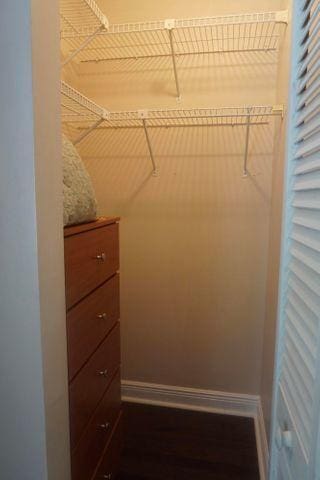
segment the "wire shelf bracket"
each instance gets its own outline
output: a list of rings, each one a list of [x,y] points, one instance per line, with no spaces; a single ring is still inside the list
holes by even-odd
[[[102,26],[97,29],[97,30],[87,37],[79,47],[75,50],[61,63],[61,67],[63,68],[66,65],[78,55],[85,47],[91,43],[94,38],[99,34],[104,27]]]
[[[77,145],[86,138],[89,134],[98,129],[143,129],[154,176],[158,176],[158,170],[150,133],[151,129],[166,128],[232,127],[239,126],[245,128],[245,140],[243,162],[243,178],[248,176],[248,164],[251,129],[255,126],[267,125],[272,117],[284,117],[284,105],[263,105],[208,108],[178,109],[168,109],[152,110],[144,109],[129,111],[109,111],[95,103],[67,84],[62,81],[61,86],[62,108],[62,123],[67,124],[73,124],[82,132],[72,141]]]
[[[148,112],[147,110],[140,110],[137,112],[139,117],[141,118],[147,144],[149,153],[153,168],[153,176],[158,176],[158,170],[155,162],[152,145],[150,138],[147,124]]]
[[[175,20],[173,19],[168,19],[166,20],[165,21],[165,27],[168,32],[172,62],[173,68],[176,87],[177,96],[177,100],[181,102],[181,95],[180,86],[177,67],[176,58],[175,43],[173,31],[175,24]]]
[[[109,26],[109,22],[107,18],[99,8],[94,0],[60,0],[61,35],[61,38],[69,34],[82,34],[83,37],[78,47],[69,54],[62,63],[62,68],[72,60],[96,38],[98,34],[108,30]],[[83,34],[86,30],[87,34]]]
[[[246,127],[245,146],[244,160],[243,171],[243,176],[244,178],[248,176],[248,171],[247,167],[248,161],[249,145],[251,120],[250,112],[251,114],[251,109],[248,109],[247,122]]]

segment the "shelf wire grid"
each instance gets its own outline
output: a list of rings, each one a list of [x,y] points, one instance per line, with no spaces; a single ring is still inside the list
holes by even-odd
[[[157,128],[215,126],[226,126],[247,125],[248,121],[252,125],[264,124],[268,123],[270,117],[283,114],[281,107],[276,108],[268,105],[269,106],[247,106],[231,107],[209,108],[183,109],[177,109],[159,110],[110,112],[109,118],[101,126],[105,128],[140,128],[143,118],[148,128]]]
[[[156,21],[110,25],[110,29],[100,32],[77,56],[78,61],[100,61],[169,56],[172,54],[168,29],[172,31],[176,55],[184,55],[206,53],[213,53],[251,51],[271,51],[278,50],[283,30],[283,26],[286,22],[286,12],[266,12],[235,15],[186,19],[160,20]],[[93,32],[85,21],[83,26],[76,31],[69,29],[62,30],[62,40],[65,47],[70,53],[77,50],[86,36]]]
[[[63,81],[61,81],[61,114],[63,123],[76,123],[87,122],[91,123],[108,116],[108,111],[101,107],[91,100]]]
[[[107,26],[107,19],[94,0],[60,0],[61,36],[68,35],[72,35],[89,36],[100,27],[102,28]]]
[[[204,126],[225,126],[246,125],[248,121],[252,124],[264,124],[268,123],[270,117],[283,115],[283,106],[264,105],[260,106],[254,105],[230,107],[208,108],[178,109],[171,109],[119,111],[111,112],[100,106],[67,84],[62,80],[61,87],[62,119],[63,123],[76,124],[82,124],[82,126],[96,121],[102,118],[103,122],[99,128],[139,128],[143,127],[143,120],[149,128],[173,127]]]
[[[61,87],[63,131],[77,144],[95,130],[102,129],[144,129],[145,136],[153,169],[153,175],[158,176],[158,171],[148,130],[154,128],[219,127],[226,126],[230,127],[241,126],[245,127],[246,133],[243,174],[245,178],[248,174],[247,164],[248,160],[249,139],[250,127],[254,125],[267,125],[271,117],[278,116],[283,116],[284,109],[282,105],[243,106],[233,107],[177,109],[143,110],[121,111],[109,112],[62,81]]]

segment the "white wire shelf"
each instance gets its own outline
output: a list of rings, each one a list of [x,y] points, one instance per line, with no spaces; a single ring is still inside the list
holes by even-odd
[[[62,122],[86,122],[95,121],[99,119],[107,119],[110,113],[105,109],[101,107],[91,100],[63,81],[61,81],[61,90]]]
[[[250,131],[251,127],[258,125],[267,125],[272,117],[284,117],[284,105],[257,105],[229,107],[180,109],[159,109],[124,111],[111,112],[101,107],[64,82],[61,82],[62,112],[62,123],[76,127],[81,133],[74,141],[75,145],[81,141],[95,129],[143,129],[145,135],[155,175],[157,171],[149,130],[155,128],[177,128],[200,127],[228,127],[243,126],[246,130],[244,157],[244,175],[247,176],[247,166]]]
[[[149,128],[192,127],[205,126],[203,127],[218,126],[227,126],[246,125],[249,121],[251,125],[267,124],[269,117],[283,115],[283,105],[278,106],[247,106],[231,107],[209,108],[144,110],[130,111],[110,112],[109,118],[103,124],[103,128],[141,128],[143,119]]]
[[[78,61],[92,61],[165,56],[171,55],[170,41],[168,31],[173,31],[176,55],[217,52],[254,50],[261,51],[278,49],[281,36],[281,25],[287,23],[288,11],[279,11],[277,12],[269,12],[185,19],[172,19],[146,22],[119,24],[112,24],[108,30],[101,31],[93,41],[78,54]],[[61,33],[62,40],[67,43],[70,51],[76,50],[85,37],[94,31],[84,22],[83,26],[76,31],[71,28],[63,29]]]
[[[85,27],[88,34],[92,34],[97,28],[101,27],[108,28],[108,22],[107,18],[99,8],[94,0],[60,0],[61,32],[66,32],[83,35]]]
[[[282,11],[267,12],[185,19],[172,19],[110,25],[108,29],[101,29],[97,31],[84,19],[82,26],[77,24],[77,29],[66,26],[61,30],[61,37],[63,49],[67,54],[69,59],[75,58],[80,62],[98,62],[103,61],[161,57],[171,57],[173,65],[178,99],[180,95],[180,89],[177,64],[176,63],[177,56],[214,53],[254,51],[278,51],[284,26],[288,20],[288,11]]]
[[[60,23],[61,37],[67,34],[78,36],[79,40],[77,47],[75,50],[66,53],[66,58],[62,65],[66,64],[71,60],[92,41],[97,34],[108,29],[109,23],[107,18],[100,9],[94,0],[60,0]]]
[[[75,143],[79,143],[84,138],[92,131],[96,128],[105,120],[109,117],[109,112],[95,103],[72,87],[65,82],[61,80],[61,117],[63,123],[82,123],[84,122],[88,125],[85,131],[77,138]]]

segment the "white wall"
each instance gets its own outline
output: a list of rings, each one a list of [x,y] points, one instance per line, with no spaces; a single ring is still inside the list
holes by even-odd
[[[67,388],[62,227],[60,132],[59,127],[59,47],[58,2],[5,0],[1,4],[0,29],[1,74],[0,79],[0,134],[1,156],[0,197],[0,308],[1,326],[0,347],[1,405],[0,476],[3,480],[38,480],[53,479],[66,480],[70,479],[67,412]]]
[[[250,144],[249,168],[252,175],[244,181],[242,174],[245,132],[243,128],[225,129],[175,129],[150,132],[160,173],[158,179],[150,176],[151,167],[143,132],[96,131],[79,146],[95,185],[101,214],[121,214],[121,300],[123,375],[125,379],[255,394],[259,394],[267,270],[274,130],[280,127],[277,121],[267,126],[253,128]],[[181,107],[262,104],[276,104],[277,66],[273,52],[179,58],[182,95]],[[171,59],[155,59],[82,65],[78,67],[77,87],[98,102],[110,109],[161,108],[177,108]],[[113,23],[149,19],[199,16],[238,12],[281,9],[283,2],[267,0],[259,2],[246,0],[240,2],[178,1],[148,2],[144,0],[99,1]]]

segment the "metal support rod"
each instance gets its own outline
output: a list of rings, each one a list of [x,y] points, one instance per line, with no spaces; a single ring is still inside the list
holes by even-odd
[[[63,61],[61,65],[63,67],[66,65],[84,49],[100,32],[106,28],[104,26],[100,26],[97,30],[92,33],[80,46]]]
[[[247,166],[248,158],[249,145],[250,135],[250,113],[247,117],[246,133],[245,146],[244,161],[243,172],[243,176],[245,176],[245,178],[248,174]]]
[[[165,128],[163,129],[178,128],[200,128],[223,127],[240,127],[238,126],[244,127],[248,125],[247,121],[246,123],[238,123],[230,124],[226,123],[214,124],[183,124],[153,125],[148,125],[148,130],[153,129],[158,129]],[[126,129],[140,129],[144,127],[141,125],[107,125],[99,128],[102,129],[117,130]],[[251,122],[249,126],[260,125],[267,125],[270,123],[266,121],[262,122]],[[79,129],[84,129],[84,127],[79,127]],[[68,121],[64,123],[69,123]]]
[[[148,128],[146,124],[146,119],[142,119],[143,126],[145,134],[149,152],[153,167],[153,174],[156,175],[157,173],[157,169],[154,158],[151,142],[149,135]]]
[[[176,62],[176,58],[174,41],[173,36],[173,29],[169,29],[168,31],[170,43],[171,51],[171,55],[173,66],[175,81],[176,85],[177,95],[178,100],[182,99],[181,98],[181,94],[180,89],[179,80]]]
[[[61,104],[61,108],[62,106],[63,108],[68,110],[72,112],[73,115],[77,115],[77,116],[79,115],[79,111],[74,108],[73,108],[69,105],[65,104],[62,100]]]
[[[156,54],[152,55],[152,54],[129,56],[121,56],[109,58],[107,57],[102,57],[95,59],[88,59],[80,61],[83,63],[91,63],[108,62],[112,62],[118,60],[132,60],[132,59],[136,60],[154,58],[167,58],[173,56],[170,52],[169,54]],[[277,51],[277,47],[272,47],[268,48],[247,48],[244,52],[272,52]],[[217,52],[217,50],[204,50],[202,51],[197,51],[196,53],[199,55],[209,55]],[[237,49],[225,49],[222,53],[241,53],[245,50]],[[194,52],[183,52],[183,57],[188,56],[195,55]]]
[[[86,130],[73,142],[74,144],[75,145],[79,143],[88,135],[102,123],[105,119],[101,118],[95,122],[91,127]]]

